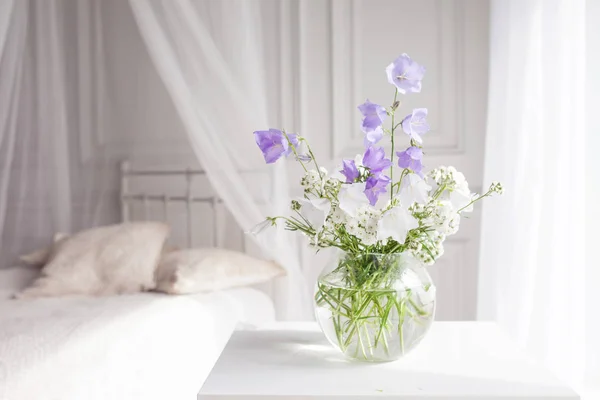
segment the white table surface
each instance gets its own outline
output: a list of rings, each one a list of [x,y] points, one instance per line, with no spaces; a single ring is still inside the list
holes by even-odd
[[[267,329],[235,332],[198,394],[199,400],[284,399],[349,399],[356,400],[384,398],[398,399],[473,400],[499,400],[532,399],[572,400],[579,399],[578,395],[526,355],[493,323],[481,322],[435,322],[427,336],[417,348],[398,361],[374,364],[346,361],[326,340],[315,323],[274,324]]]

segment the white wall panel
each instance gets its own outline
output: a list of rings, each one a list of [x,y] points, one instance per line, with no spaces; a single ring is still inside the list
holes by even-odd
[[[427,107],[432,131],[425,135],[425,166],[452,165],[465,173],[473,190],[482,190],[482,155],[484,139],[487,92],[488,22],[488,3],[484,1],[456,0],[330,0],[324,1],[298,0],[300,50],[300,116],[302,132],[311,138],[320,156],[338,160],[363,152],[360,113],[355,108],[367,98],[379,104],[391,104],[395,89],[387,82],[385,67],[397,56],[405,52],[427,68],[421,93],[401,96],[401,115],[408,114],[415,107]],[[479,213],[475,212],[463,222],[461,232],[448,240],[444,257],[430,271],[438,283],[440,305],[438,310],[440,319],[473,319],[475,311]],[[409,145],[401,133],[396,141],[398,151]]]

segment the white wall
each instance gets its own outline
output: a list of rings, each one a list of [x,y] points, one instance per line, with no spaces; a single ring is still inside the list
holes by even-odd
[[[385,77],[384,69],[395,56],[406,52],[428,68],[421,94],[408,96],[403,107],[406,114],[413,106],[429,107],[432,130],[425,138],[426,165],[430,167],[442,164],[455,166],[464,172],[476,191],[482,187],[482,155],[486,114],[488,39],[488,2],[473,0],[266,0],[262,2],[268,22],[264,28],[272,30],[272,42],[267,44],[273,105],[278,108],[282,126],[308,136],[320,159],[340,159],[362,151],[357,106],[367,98],[384,104],[391,103],[393,92]],[[137,164],[170,166],[197,165],[176,112],[147,54],[127,2],[119,0],[106,0],[103,5],[106,24],[109,85],[114,123],[117,135],[110,145],[114,159],[128,158]],[[460,233],[448,241],[445,255],[432,270],[440,295],[439,314],[442,319],[474,318],[479,217],[476,211],[470,220],[464,222]],[[243,239],[238,235],[226,235],[223,245],[239,248]],[[211,192],[210,188],[202,183],[195,190]],[[313,278],[319,271],[306,271]]]
[[[600,159],[597,155],[600,151],[600,120],[597,116],[597,108],[600,103],[600,79],[596,73],[600,68],[600,26],[598,22],[600,15],[600,2],[589,0],[586,4],[586,80],[588,84],[586,92],[586,129],[587,133],[585,146],[586,168],[586,267],[586,315],[589,316],[586,323],[587,351],[586,379],[590,389],[600,397],[600,339],[600,323],[597,318],[593,317],[600,302],[600,293],[596,285],[600,282],[600,270],[596,251],[600,237],[598,230],[600,222],[600,208],[596,206],[600,195]]]
[[[382,105],[391,103],[394,91],[387,82],[384,69],[395,56],[405,52],[427,67],[422,93],[401,98],[404,112],[408,113],[413,107],[424,106],[429,109],[432,131],[425,136],[426,166],[453,165],[466,174],[474,190],[481,190],[483,149],[486,115],[488,36],[488,3],[484,1],[463,1],[332,0],[323,2],[301,1],[290,14],[293,20],[298,17],[298,89],[295,95],[300,98],[295,127],[315,141],[321,153],[336,159],[347,157],[362,151],[362,135],[359,129],[360,116],[355,107],[367,98]],[[470,220],[464,222],[459,233],[447,241],[445,256],[430,270],[437,284],[440,297],[438,313],[441,319],[474,318],[479,220],[479,215],[476,211]]]

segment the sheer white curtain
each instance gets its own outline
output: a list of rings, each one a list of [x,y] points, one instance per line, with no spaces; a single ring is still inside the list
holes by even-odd
[[[535,355],[542,359],[565,380],[577,386],[582,382],[586,357],[585,336],[586,317],[591,321],[595,309],[585,303],[585,292],[584,203],[586,182],[584,161],[585,145],[585,0],[494,0],[491,4],[490,81],[484,179],[501,180],[505,187],[505,196],[491,207],[483,209],[479,284],[479,318],[495,319]]]
[[[261,2],[240,0],[171,1],[167,0],[130,0],[134,15],[152,59],[172,99],[184,125],[193,149],[210,180],[211,184],[242,228],[248,230],[267,216],[283,212],[289,198],[287,176],[284,162],[266,167],[251,132],[277,126],[277,110],[269,109],[269,83],[273,78],[265,76],[265,53],[262,45],[266,42],[261,11]],[[298,253],[293,237],[275,229],[269,229],[255,237],[264,253],[286,268],[288,274],[276,302],[279,318],[302,319],[309,316],[310,304],[299,264]]]
[[[7,0],[0,3],[0,268],[12,265],[18,255],[48,244],[48,240],[57,232],[70,232],[108,221],[101,208],[107,192],[102,147],[98,141],[100,121],[107,120],[98,97],[103,92],[77,85],[83,62],[94,65],[93,72],[83,71],[91,76],[99,76],[102,66],[97,54],[81,54],[78,47],[98,49],[89,35],[84,44],[80,35],[92,27],[99,27],[99,13],[94,13],[90,0],[74,1],[52,0]],[[88,130],[81,129],[83,118],[79,113],[87,110],[91,125]],[[77,13],[83,9],[86,22],[80,23]]]
[[[28,3],[15,1],[0,2],[0,169],[0,231],[3,244],[6,239],[6,219],[8,211],[8,202],[9,186],[17,136],[17,122],[22,79],[23,63],[27,33],[28,11]],[[5,245],[0,252],[3,261],[7,260]]]

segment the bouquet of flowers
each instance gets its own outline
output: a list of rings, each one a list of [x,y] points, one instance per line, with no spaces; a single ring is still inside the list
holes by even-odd
[[[357,108],[363,116],[361,128],[364,133],[364,153],[342,161],[338,170],[331,174],[319,165],[307,140],[299,135],[276,129],[254,132],[255,139],[267,163],[273,163],[283,157],[292,156],[306,172],[301,180],[303,197],[291,201],[291,215],[268,217],[264,225],[283,223],[287,230],[301,232],[315,249],[336,247],[344,254],[318,281],[316,295],[317,317],[330,341],[348,356],[368,360],[383,360],[397,358],[421,339],[433,317],[434,306],[429,307],[435,289],[421,265],[432,265],[444,253],[443,242],[458,231],[462,214],[472,211],[474,202],[503,191],[501,183],[493,182],[484,194],[472,193],[463,174],[450,166],[442,166],[426,171],[423,164],[423,138],[429,130],[426,108],[418,108],[402,118],[397,116],[400,105],[399,96],[420,92],[425,68],[403,53],[386,68],[387,79],[394,88],[394,99],[387,108],[367,100]],[[387,155],[380,143],[384,138],[389,139],[391,150]],[[396,152],[398,139],[404,139],[409,143]],[[394,162],[399,168],[394,175]],[[397,336],[396,344],[389,343]]]

